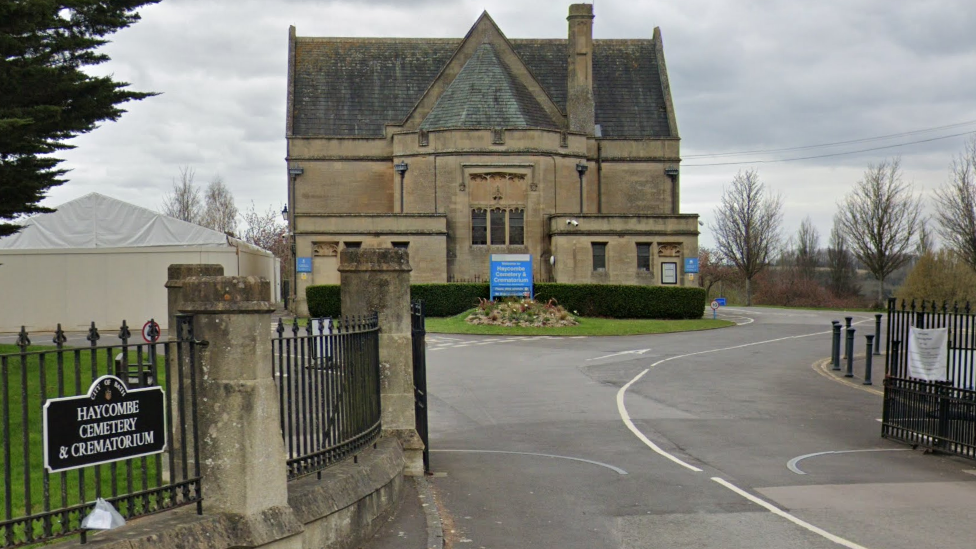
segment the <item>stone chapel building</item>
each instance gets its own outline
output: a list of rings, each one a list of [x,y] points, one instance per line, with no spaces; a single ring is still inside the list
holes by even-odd
[[[698,285],[695,277],[683,272],[683,258],[697,257],[698,215],[679,213],[679,135],[669,87],[660,31],[655,27],[652,39],[592,40],[593,5],[575,4],[569,7],[569,39],[508,39],[485,12],[463,39],[297,37],[294,26],[289,29],[287,116],[288,218],[299,268],[295,278],[298,310],[304,312],[304,292],[309,284],[338,284],[338,250],[354,247],[399,247],[408,249],[414,283],[488,280],[490,254],[531,254],[536,282]]]

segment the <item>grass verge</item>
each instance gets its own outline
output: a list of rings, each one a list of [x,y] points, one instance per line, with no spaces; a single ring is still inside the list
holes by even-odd
[[[579,324],[575,326],[559,327],[514,327],[468,324],[465,319],[471,311],[467,311],[452,317],[426,319],[426,331],[433,333],[478,334],[485,335],[521,335],[530,336],[541,335],[564,336],[614,336],[652,334],[705,330],[727,327],[736,324],[730,321],[706,319],[678,320],[626,319],[589,318],[578,317]]]

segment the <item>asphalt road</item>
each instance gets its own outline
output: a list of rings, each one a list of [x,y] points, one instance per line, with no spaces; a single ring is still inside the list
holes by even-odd
[[[706,332],[610,338],[520,338],[427,334],[433,485],[444,514],[446,539],[454,548],[725,548],[973,548],[975,536],[976,462],[927,454],[880,438],[881,397],[877,394],[830,380],[811,366],[830,354],[830,320],[844,315],[822,312],[762,309],[723,309],[721,315],[741,323],[738,327]],[[873,316],[853,314],[863,328],[873,332]]]

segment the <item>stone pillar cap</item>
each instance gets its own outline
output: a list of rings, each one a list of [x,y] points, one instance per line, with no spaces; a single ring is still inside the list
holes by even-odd
[[[171,264],[168,268],[168,277],[165,285],[167,288],[176,287],[181,287],[184,280],[191,277],[210,276],[223,276],[224,273],[223,266],[218,264]]]
[[[393,271],[408,272],[412,271],[409,261],[408,251],[394,248],[361,248],[359,249],[344,249],[339,254],[338,272],[383,271]]]
[[[184,301],[179,310],[184,313],[264,313],[273,311],[274,307],[268,300],[270,296],[270,282],[266,279],[253,276],[242,277],[238,276],[192,277],[183,280],[182,295]]]

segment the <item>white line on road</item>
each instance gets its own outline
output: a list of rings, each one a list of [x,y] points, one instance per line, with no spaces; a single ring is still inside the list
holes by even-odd
[[[620,475],[627,475],[628,473],[624,470],[608,464],[596,461],[568,456],[555,455],[549,454],[511,451],[487,450],[442,449],[432,449],[431,452],[466,453],[478,453],[501,454],[521,455],[562,459],[587,463],[596,465],[610,469],[616,472]]]
[[[788,469],[797,474],[803,475],[808,474],[798,468],[797,464],[801,461],[808,458],[823,455],[851,453],[870,452],[899,451],[907,451],[911,448],[888,448],[884,449],[869,449],[849,450],[825,451],[812,453],[796,457],[790,460],[787,464]]]
[[[652,364],[632,379],[619,390],[616,396],[618,411],[627,428],[639,439],[655,452],[677,464],[694,472],[703,472],[701,469],[686,462],[662,449],[642,433],[634,424],[630,417],[625,405],[624,399],[627,389],[639,380],[653,368],[665,362],[682,358],[731,350],[795,339],[819,336],[832,333],[832,330],[801,335],[784,337],[721,348],[684,354],[660,360]],[[720,484],[755,503],[765,508],[769,511],[833,542],[851,549],[867,549],[862,546],[839,537],[804,521],[784,511],[769,503],[746,492],[719,477],[712,477],[712,480]]]
[[[795,524],[827,539],[839,545],[852,549],[866,549],[865,547],[835,535],[809,523],[781,509],[770,503],[743,490],[723,479],[718,477],[713,477],[710,479],[752,502],[763,507],[772,513],[786,519]]]
[[[586,361],[600,360],[613,357],[627,354],[631,354],[642,355],[652,349],[640,349],[638,350],[634,350],[618,352],[612,354],[594,358],[586,359]]]

